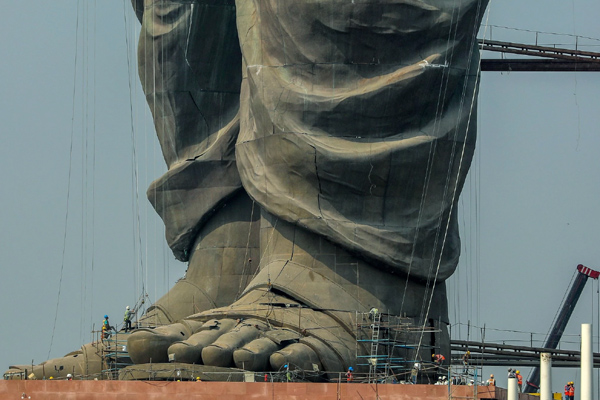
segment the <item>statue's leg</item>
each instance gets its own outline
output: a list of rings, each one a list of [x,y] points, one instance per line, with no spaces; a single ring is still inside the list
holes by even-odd
[[[433,292],[433,281],[429,286],[424,282],[407,281],[404,277],[387,272],[347,252],[323,238],[264,212],[261,221],[261,261],[260,270],[240,299],[233,304],[193,315],[177,323],[150,330],[142,329],[129,336],[128,347],[131,358],[136,363],[173,361],[223,367],[234,367],[256,371],[278,370],[287,363],[311,371],[314,363],[322,371],[344,371],[351,365],[360,371],[366,368],[356,356],[367,356],[371,350],[368,340],[371,334],[371,323],[365,319],[372,307],[378,308],[387,324],[404,325],[404,329],[387,330],[383,333],[406,345],[406,350],[394,353],[396,358],[429,360],[433,351],[449,354],[446,312],[447,307],[444,283],[439,283]],[[380,345],[379,354],[385,354],[391,349]],[[429,313],[423,305],[431,302]]]
[[[185,276],[177,281],[169,291],[151,306],[139,322],[138,326],[158,326],[173,322],[205,310],[229,305],[238,298],[254,274],[259,263],[258,242],[258,229],[260,208],[241,190],[235,197],[227,202],[201,229],[194,243]]]

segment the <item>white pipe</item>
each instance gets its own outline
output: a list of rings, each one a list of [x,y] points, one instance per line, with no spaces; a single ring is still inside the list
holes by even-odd
[[[518,400],[518,383],[516,378],[508,378],[507,400]]]
[[[593,386],[593,381],[592,377],[593,371],[592,336],[592,324],[581,324],[581,370],[580,397],[581,400],[592,400]]]
[[[552,387],[552,358],[551,353],[540,353],[540,400],[553,400]]]

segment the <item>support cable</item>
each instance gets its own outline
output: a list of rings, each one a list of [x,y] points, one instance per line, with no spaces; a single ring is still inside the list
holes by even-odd
[[[63,241],[63,245],[58,292],[56,304],[55,314],[50,344],[47,357],[49,360],[55,332],[58,314],[62,284],[65,260],[67,234],[71,185],[71,181],[73,158],[73,146],[74,128],[76,87],[78,56],[79,24],[79,11],[81,1],[78,1],[77,6],[76,31],[75,40],[74,78],[73,82],[72,101],[71,135],[69,154],[69,166],[67,192],[64,230]]]

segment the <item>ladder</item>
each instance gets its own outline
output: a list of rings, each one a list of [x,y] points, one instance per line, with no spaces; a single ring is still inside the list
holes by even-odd
[[[369,364],[369,374],[368,379],[370,383],[376,380],[377,368],[378,355],[379,335],[380,330],[381,314],[378,312],[373,314],[373,320],[371,326],[371,344]]]

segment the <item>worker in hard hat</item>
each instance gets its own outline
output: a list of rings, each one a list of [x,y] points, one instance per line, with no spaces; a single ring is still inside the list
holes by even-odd
[[[468,350],[463,354],[462,359],[462,360],[464,367],[464,373],[467,373],[468,371],[468,367],[470,355],[471,354],[469,350]]]
[[[418,379],[418,375],[420,370],[420,363],[414,363],[412,370],[411,368],[410,381],[414,384],[416,384]]]
[[[369,311],[369,319],[374,321],[379,314],[379,309],[375,307],[372,307]]]
[[[103,339],[107,339],[110,335],[110,330],[115,328],[111,327],[109,321],[109,317],[108,315],[104,315],[104,319],[102,325],[102,337]]]
[[[522,375],[521,375],[519,370],[518,369],[515,373],[515,377],[517,378],[518,388],[519,388],[519,392],[522,393],[522,389],[523,379]]]
[[[72,374],[68,373],[70,374],[67,374],[67,380],[69,380],[69,381],[73,379],[73,378]]]
[[[345,377],[346,375],[346,381],[348,382],[352,382],[353,380],[353,367],[350,366],[347,371]]]
[[[126,308],[124,316],[125,332],[127,332],[132,329],[131,321],[133,317],[135,314],[135,310],[130,310],[130,306],[126,306]]]
[[[565,399],[568,400],[574,400],[575,391],[574,386],[574,382],[570,381],[571,382],[568,382],[564,389]]]
[[[196,377],[196,382],[201,382],[201,380],[199,376]]]
[[[490,378],[486,381],[486,385],[489,386],[495,386],[495,384],[496,382],[493,374],[490,374]]]
[[[285,363],[284,368],[286,372],[285,377],[286,375],[286,381],[291,383],[292,379],[289,366],[290,365],[286,364]]]

